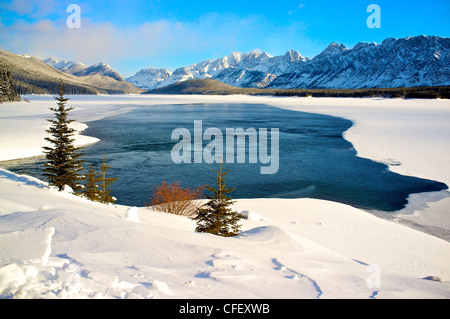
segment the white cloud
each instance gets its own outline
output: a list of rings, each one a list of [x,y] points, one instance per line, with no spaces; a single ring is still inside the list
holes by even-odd
[[[0,8],[9,11],[14,12],[20,15],[29,17],[34,19],[43,18],[57,10],[61,9],[65,5],[61,2],[65,2],[67,1],[44,0],[9,0],[11,1],[6,1],[1,4]]]
[[[64,20],[53,21],[47,20],[41,20],[37,22],[18,21],[11,25],[4,25],[2,34],[0,34],[0,43],[2,47],[13,52],[18,51],[43,57],[51,55],[61,55],[61,57],[75,57],[82,61],[89,61],[101,59],[111,59],[141,57],[150,57],[162,54],[185,53],[212,48],[232,46],[258,31],[254,28],[258,20],[254,17],[243,18],[214,14],[209,14],[201,17],[196,21],[187,23],[165,20],[147,22],[139,26],[127,27],[120,27],[108,22],[104,23],[93,23],[86,19],[81,19],[81,28],[68,29]]]
[[[89,65],[103,61],[113,66],[121,65],[123,73],[135,72],[141,67],[176,67],[198,62],[202,59],[214,58],[229,54],[234,51],[249,51],[258,47],[270,53],[291,49],[295,49],[289,39],[297,41],[302,38],[297,34],[300,30],[296,24],[287,29],[274,24],[260,16],[252,15],[243,17],[231,14],[208,13],[195,20],[187,22],[168,20],[151,21],[140,25],[128,26],[120,26],[109,22],[95,23],[81,16],[81,28],[69,29],[66,24],[66,19],[68,15],[58,20],[40,20],[36,22],[21,20],[11,24],[0,25],[0,48],[15,53],[32,55],[42,59],[52,56],[67,59],[77,60]],[[184,57],[185,61],[179,64],[180,57]],[[186,62],[187,57],[191,57],[190,61]],[[135,61],[133,67],[130,61]]]

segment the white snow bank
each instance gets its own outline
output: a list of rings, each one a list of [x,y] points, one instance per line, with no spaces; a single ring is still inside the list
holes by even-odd
[[[127,211],[125,217],[127,220],[135,222],[140,223],[140,221],[138,213],[138,208],[136,207],[130,207]]]
[[[0,234],[0,256],[9,256],[2,262],[17,261],[28,263],[38,263],[44,266],[47,265],[51,250],[51,241],[56,229],[52,227],[46,227],[48,228],[28,229],[21,231]]]
[[[264,217],[255,212],[244,210],[245,211],[241,211],[240,214],[241,215],[248,220],[253,221],[259,221],[264,220]]]
[[[17,209],[1,216],[0,233],[3,247],[0,251],[0,298],[257,298],[450,298],[450,243],[402,225],[384,220],[349,206],[331,202],[308,199],[281,200],[271,199],[237,200],[234,209],[253,213],[261,218],[241,220],[243,226],[240,236],[231,238],[195,233],[195,222],[186,217],[156,212],[150,209],[107,205],[96,203],[47,188],[24,184],[14,173],[0,175],[0,208],[6,200],[9,206],[16,204]],[[124,217],[138,211],[140,223],[130,222]],[[49,240],[52,228],[51,252],[48,258]],[[439,277],[440,281],[422,279]],[[21,211],[22,206],[35,209]],[[20,237],[22,244],[12,240]]]
[[[49,144],[45,139],[49,134],[45,132],[49,125],[47,119],[54,119],[54,114],[49,111],[49,107],[53,106],[51,101],[52,97],[48,96],[46,101],[30,103],[24,102],[19,102],[4,104],[0,109],[0,161],[43,155],[43,146],[49,146]],[[99,139],[79,134],[87,128],[86,124],[78,122],[73,122],[70,126],[76,129],[74,137],[76,146],[80,146],[95,143]]]

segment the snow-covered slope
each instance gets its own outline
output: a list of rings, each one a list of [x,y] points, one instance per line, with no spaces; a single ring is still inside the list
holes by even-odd
[[[71,74],[74,74],[88,67],[88,66],[83,63],[76,61],[70,60],[60,59],[53,57],[51,57],[44,60],[43,61],[63,72]]]
[[[72,74],[84,82],[95,87],[98,87],[125,93],[139,93],[142,91],[133,84],[128,82],[118,73],[107,64],[103,62],[98,63],[88,67],[88,66],[80,62],[69,60],[65,60],[52,57],[42,61],[63,72]]]
[[[167,79],[171,76],[171,73],[165,69],[159,69],[149,68],[147,69],[142,69],[132,77],[126,78],[127,81],[131,83],[140,88],[150,90],[155,88],[163,81]]]
[[[269,87],[274,88],[347,88],[436,86],[445,85],[450,85],[450,38],[420,36],[401,39],[388,38],[379,45],[375,44],[359,43],[352,49],[348,50],[342,45],[332,44],[322,53],[307,63],[300,66],[295,66],[272,82]]]
[[[265,87],[271,83],[276,77],[274,74],[254,70],[247,68],[229,68],[219,73],[216,77],[215,75],[214,79],[215,79],[229,85],[240,87],[256,87],[260,88]]]
[[[164,81],[159,84],[158,87],[167,86],[175,83],[182,82],[188,80],[194,79],[194,77],[188,68],[178,68],[173,72],[171,76]]]
[[[79,77],[96,75],[105,76],[109,77],[118,81],[124,81],[124,79],[115,71],[107,64],[103,62],[100,62],[84,69],[78,72],[74,73],[74,75]]]
[[[0,297],[5,298],[303,298],[450,298],[450,273],[448,267],[450,246],[448,242],[404,226],[380,219],[362,211],[342,204],[312,199],[284,200],[276,199],[238,200],[234,208],[249,217],[242,220],[242,233],[236,238],[226,238],[194,232],[195,222],[188,218],[157,212],[147,208],[117,207],[91,202],[65,192],[60,193],[34,178],[14,174],[0,168]]]
[[[225,57],[211,60],[207,60],[187,67],[181,67],[176,70],[168,77],[162,81],[156,77],[141,77],[146,73],[146,69],[142,70],[126,80],[141,88],[161,88],[176,83],[192,79],[215,79],[230,85],[242,87],[265,87],[269,85],[273,79],[282,74],[293,65],[299,63],[309,60],[303,57],[296,50],[289,50],[285,55],[272,57],[265,52],[254,51],[247,53],[241,53],[235,52]]]
[[[388,38],[380,44],[359,43],[353,49],[348,49],[342,44],[332,43],[322,52],[312,59],[305,58],[296,51],[291,50],[280,56],[271,56],[265,52],[253,51],[249,53],[234,53],[226,57],[205,61],[186,67],[179,68],[174,74],[163,81],[153,78],[141,79],[139,73],[127,79],[142,88],[159,88],[190,79],[205,79],[210,78],[218,80],[230,85],[241,87],[263,87],[289,89],[294,88],[333,88],[344,89],[351,88],[433,86],[450,85],[450,38],[445,38],[433,36],[419,36],[400,39]]]
[[[314,58],[314,60],[317,60],[326,58],[336,54],[339,54],[347,50],[349,50],[344,46],[346,45],[335,43],[337,42],[332,42],[327,48]]]
[[[43,61],[59,70],[63,72],[72,74],[78,77],[88,76],[93,75],[97,75],[110,77],[118,81],[125,81],[122,77],[107,64],[103,62],[98,63],[88,67],[88,66],[82,63],[77,61],[61,59],[51,57],[44,60]]]

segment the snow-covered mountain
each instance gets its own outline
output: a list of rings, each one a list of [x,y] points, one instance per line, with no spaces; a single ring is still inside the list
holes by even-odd
[[[450,38],[419,36],[400,39],[388,38],[380,44],[359,43],[353,49],[346,49],[344,45],[332,44],[323,52],[307,63],[292,67],[289,71],[273,80],[269,86],[271,88],[362,88],[427,86],[450,85]]]
[[[293,65],[298,63],[302,63],[309,60],[303,57],[297,52],[293,50],[288,51],[285,55],[279,56],[271,56],[265,52],[260,52],[255,50],[249,53],[242,53],[234,52],[228,56],[216,59],[203,61],[193,65],[176,69],[171,75],[162,81],[155,78],[142,76],[149,69],[144,69],[140,71],[133,76],[125,79],[141,88],[160,88],[183,81],[194,79],[216,79],[230,85],[245,87],[264,87],[270,84],[273,79],[282,74]]]
[[[124,81],[123,77],[121,76],[115,71],[107,64],[103,62],[98,63],[91,66],[88,66],[83,63],[77,61],[61,59],[51,57],[44,60],[43,61],[61,71],[67,73],[77,76],[77,77],[92,76],[96,75],[109,77],[117,81]]]
[[[74,74],[88,67],[88,66],[83,63],[76,61],[70,60],[60,59],[53,57],[51,57],[44,60],[43,61],[61,71],[66,73],[73,74]]]
[[[98,63],[91,66],[88,66],[83,63],[77,61],[61,59],[51,57],[42,61],[65,73],[71,74],[85,83],[93,86],[110,90],[114,90],[118,92],[131,93],[139,93],[143,91],[132,84],[127,82],[124,78],[107,64],[103,62]]]
[[[142,76],[146,69],[142,70],[126,80],[141,88],[148,89],[162,88],[175,83],[192,79],[207,79],[211,78],[238,87],[280,88],[284,89],[297,88],[342,88],[400,87],[450,85],[450,38],[445,38],[434,36],[420,36],[399,39],[389,38],[385,40],[380,44],[372,43],[359,43],[350,50],[343,45],[333,42],[322,52],[312,59],[303,57],[296,50],[290,50],[280,56],[271,56],[265,52],[253,51],[249,53],[233,53],[226,57],[205,61],[189,66],[179,68],[171,74],[165,70],[165,77],[146,77]]]
[[[332,42],[327,48],[314,58],[314,60],[317,60],[326,58],[336,54],[339,54],[347,50],[348,50],[345,45],[336,43],[337,42]]]
[[[74,75],[79,77],[84,76],[89,76],[96,75],[109,77],[114,79],[118,81],[124,81],[124,79],[115,71],[107,64],[103,63],[105,62],[101,62],[86,68],[78,72],[74,73]]]
[[[172,75],[165,80],[159,83],[158,87],[163,87],[176,83],[188,80],[195,79],[194,75],[192,74],[188,68],[177,68],[172,74]]]
[[[131,83],[135,85],[144,89],[150,90],[156,88],[160,82],[167,80],[171,75],[171,73],[165,69],[147,68],[149,69],[143,69],[137,73],[132,77],[127,78],[126,80]]]

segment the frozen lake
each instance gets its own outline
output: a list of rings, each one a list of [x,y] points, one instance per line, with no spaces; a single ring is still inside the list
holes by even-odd
[[[218,168],[219,164],[195,163],[174,164],[170,154],[177,142],[170,139],[175,128],[187,128],[194,135],[194,120],[202,120],[203,131],[209,128],[218,128],[225,134],[226,128],[261,129],[279,128],[279,168],[276,174],[264,175],[260,174],[261,163],[249,163],[247,158],[245,163],[225,163],[224,168],[229,171],[227,182],[229,187],[234,188],[233,198],[302,198],[306,197],[336,201],[361,208],[391,211],[402,209],[407,203],[408,196],[412,193],[437,191],[447,188],[443,183],[401,175],[388,170],[388,166],[357,156],[352,144],[343,138],[342,134],[352,126],[352,122],[338,117],[287,110],[260,104],[216,104],[156,105],[141,105],[130,112],[85,123],[90,127],[83,134],[99,138],[100,142],[86,147],[84,160],[99,164],[105,155],[111,167],[110,174],[120,179],[112,187],[112,193],[120,205],[141,206],[149,202],[154,187],[164,181],[168,183],[180,181],[182,185],[192,187],[214,183],[215,174],[211,171]],[[42,161],[33,162],[7,168],[14,171],[41,177],[39,171],[42,166]],[[204,141],[203,146],[207,145],[210,141]]]

